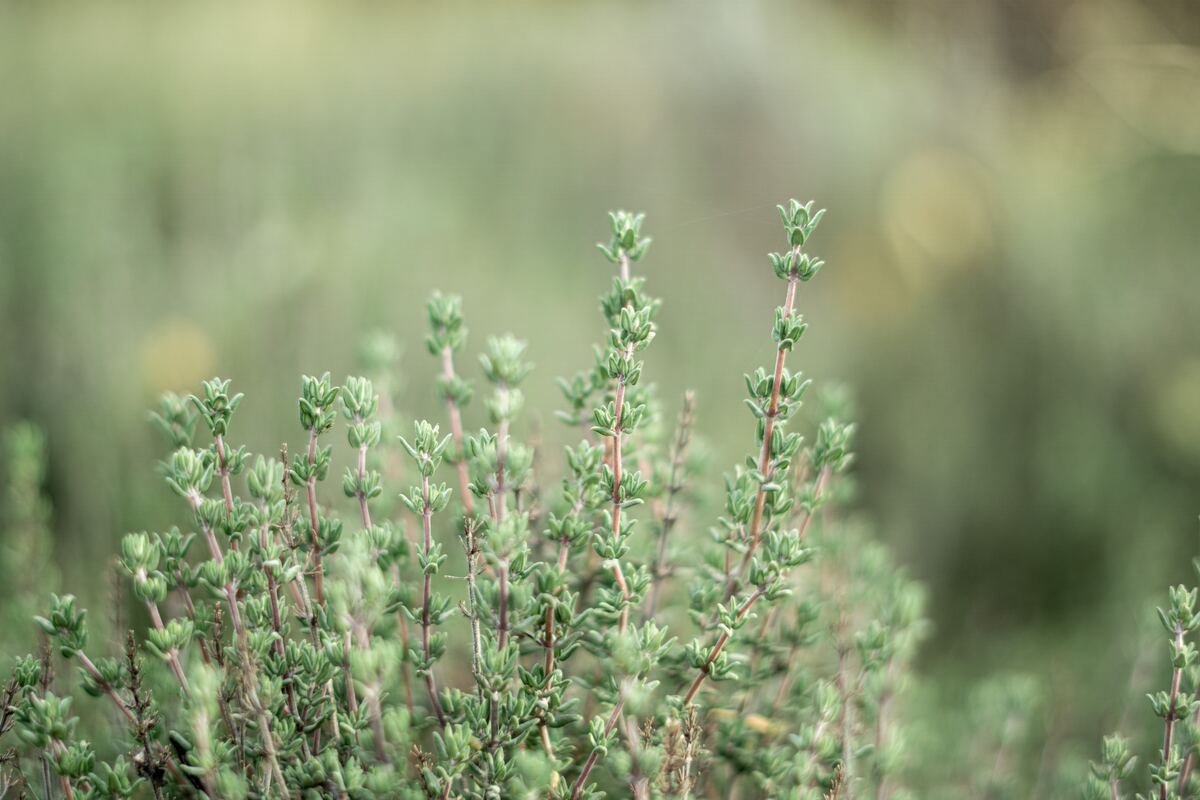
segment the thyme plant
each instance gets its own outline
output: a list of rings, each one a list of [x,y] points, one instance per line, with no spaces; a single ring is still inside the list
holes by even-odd
[[[904,736],[896,702],[922,631],[922,593],[839,505],[849,492],[854,428],[834,392],[806,442],[798,413],[812,383],[789,362],[808,328],[799,310],[804,288],[824,267],[807,249],[824,212],[793,200],[781,209],[785,246],[768,259],[784,300],[763,322],[770,333],[769,363],[747,374],[746,458],[726,474],[720,515],[708,520],[695,511],[703,482],[696,457],[697,401],[689,392],[676,411],[665,408],[646,378],[644,354],[658,336],[658,301],[641,270],[651,251],[642,215],[615,211],[600,251],[614,273],[603,297],[595,354],[579,374],[559,380],[568,443],[555,454],[533,445],[522,387],[532,373],[527,344],[509,335],[487,338],[473,379],[462,300],[436,293],[428,303],[429,384],[445,408],[440,418],[402,422],[395,411],[395,343],[377,336],[366,350],[366,374],[335,383],[329,374],[302,377],[296,409],[300,445],[258,455],[238,444],[243,397],[228,380],[212,379],[187,399],[166,395],[152,418],[166,440],[162,477],[179,500],[178,526],[125,535],[117,563],[149,625],[117,646],[92,640],[86,613],[71,594],[54,595],[36,621],[50,647],[16,661],[6,686],[0,728],[10,747],[1,772],[7,792],[45,798],[521,798],[676,797],[901,798],[904,794]],[[108,725],[85,734],[75,714],[75,686],[109,708]],[[1195,630],[1194,592],[1170,619],[1182,636]],[[1193,709],[1177,692],[1165,701],[1169,720]],[[1180,669],[1190,669],[1195,652],[1179,644]],[[1173,781],[1182,770],[1175,759],[1159,773]],[[341,494],[329,488],[330,471],[342,470]]]
[[[1143,768],[1127,739],[1117,733],[1104,738],[1100,762],[1092,762],[1082,794],[1089,800],[1121,800],[1130,796],[1131,789],[1138,800],[1177,800],[1200,797],[1200,776],[1196,773],[1200,752],[1200,667],[1195,639],[1200,623],[1197,601],[1200,590],[1179,585],[1169,588],[1167,607],[1156,609],[1163,631],[1162,641],[1169,658],[1169,670],[1166,687],[1146,696],[1155,715],[1162,720],[1161,740]],[[1195,570],[1200,574],[1200,558],[1194,561]]]

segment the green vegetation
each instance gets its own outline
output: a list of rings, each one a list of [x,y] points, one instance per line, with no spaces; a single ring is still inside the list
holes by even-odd
[[[556,414],[576,439],[555,459],[530,439],[521,385],[531,372],[526,343],[507,335],[488,339],[479,360],[487,389],[478,433],[467,428],[476,387],[458,371],[468,338],[460,299],[436,294],[427,305],[443,421],[418,420],[400,436],[388,375],[396,348],[378,337],[366,351],[370,377],[303,377],[298,407],[304,445],[275,459],[233,444],[242,397],[226,379],[207,380],[198,396],[165,396],[152,418],[172,449],[160,470],[188,516],[185,528],[125,535],[116,564],[150,623],[144,634],[97,642],[74,595],[55,594],[37,623],[52,647],[18,660],[7,688],[1,730],[15,746],[5,758],[5,781],[13,790],[41,797],[584,798],[602,797],[902,797],[906,781],[905,726],[896,708],[922,630],[923,592],[897,571],[883,549],[838,513],[853,432],[833,391],[809,441],[791,427],[812,382],[786,363],[808,328],[799,311],[805,287],[824,266],[806,247],[824,212],[794,201],[781,207],[786,247],[769,259],[786,297],[770,318],[772,364],[746,375],[753,449],[726,477],[723,507],[707,519],[699,464],[692,456],[696,401],[689,392],[673,427],[643,372],[642,352],[657,338],[659,303],[638,271],[649,248],[641,214],[612,213],[610,241],[599,248],[617,272],[601,302],[605,335],[589,368],[559,382],[566,407]],[[44,526],[46,513],[36,492],[40,444],[30,428],[12,435],[13,527]],[[79,688],[113,712],[87,727],[75,715],[74,682],[59,660],[76,667]],[[327,479],[345,457],[340,500]],[[334,452],[340,417],[348,447]]]

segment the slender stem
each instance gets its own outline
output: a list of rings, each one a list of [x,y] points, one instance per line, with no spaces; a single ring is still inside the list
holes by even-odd
[[[696,694],[709,674],[712,665],[727,644],[730,638],[730,633],[723,632],[711,650],[707,659],[689,688],[684,699],[685,707],[691,704]],[[765,590],[759,586],[739,607],[735,619],[739,621],[747,615],[754,605],[763,595]]]
[[[175,648],[171,648],[167,653],[168,664],[184,692],[185,695],[190,696],[190,688],[182,668],[179,657],[179,651]],[[147,599],[146,605],[150,614],[152,622],[158,631],[162,632],[165,628],[157,603]]]
[[[651,585],[645,611],[646,619],[653,619],[656,613],[659,595],[662,583],[667,576],[666,564],[668,539],[678,519],[676,505],[678,497],[683,487],[681,474],[690,440],[694,409],[694,393],[690,390],[684,393],[683,407],[680,413],[675,439],[672,449],[670,470],[667,489],[667,498],[661,521],[661,527],[655,559],[651,571]]]
[[[362,524],[365,530],[370,531],[373,526],[367,496],[363,488],[367,471],[367,457],[368,445],[365,441],[360,444],[357,453],[357,466],[358,487],[357,496]],[[383,739],[382,712],[378,700],[378,692],[368,692],[368,713],[373,734],[375,754],[381,762],[386,756]],[[348,696],[353,700],[354,696],[353,679],[348,661],[350,646],[349,634],[347,633],[346,645],[347,659],[346,667]],[[369,633],[364,631],[362,636],[364,649],[369,646]],[[361,415],[356,414],[354,418],[356,424],[361,424],[365,421]],[[354,712],[354,703],[350,708]]]
[[[73,800],[74,794],[69,779],[64,775],[60,775],[59,781],[64,795],[65,800]],[[51,743],[55,746],[53,748],[57,754],[61,755],[66,749],[62,742],[54,739]]]
[[[48,800],[53,800],[51,777],[49,762],[45,754],[43,754],[40,759],[41,763],[44,792],[44,797]]]
[[[422,624],[422,638],[423,654],[428,666],[425,672],[425,681],[432,708],[440,726],[445,727],[446,719],[439,698],[430,655],[431,651],[431,623],[432,577],[427,571],[424,576],[423,587]],[[428,557],[432,549],[432,511],[430,505],[430,481],[426,474],[422,478],[423,509],[422,518],[425,556]]]
[[[294,521],[293,504],[295,496],[291,483],[291,473],[286,467],[283,471],[282,484],[284,503],[284,513],[280,534],[283,545],[289,548],[295,558],[298,549],[294,529]],[[316,622],[307,588],[307,584],[302,574],[297,574],[287,584],[297,606],[299,615],[306,620],[313,635],[314,645],[318,645],[315,628]],[[280,460],[285,466],[288,462],[288,453],[286,443],[281,447]]]
[[[232,489],[230,479],[230,470],[227,458],[227,451],[223,436],[219,434],[214,434],[215,447],[218,458],[218,472],[221,480],[222,492],[226,513],[232,515],[234,506]],[[238,550],[238,544],[236,540],[230,540],[230,547],[234,550]]]
[[[238,649],[244,666],[243,679],[247,698],[259,726],[264,755],[272,771],[276,776],[286,795],[286,787],[276,758],[273,737],[265,709],[259,700],[256,687],[257,679],[247,632],[242,620],[238,606],[236,583],[230,581],[225,584],[224,591]],[[201,518],[201,526],[213,558],[219,563],[223,563],[223,553],[211,527]],[[202,502],[198,493],[193,493],[190,497],[194,509],[198,512]],[[119,703],[128,717],[130,712]],[[119,700],[113,692],[113,698]]]
[[[1183,762],[1180,773],[1178,784],[1178,790],[1181,795],[1187,786],[1191,775],[1195,767],[1196,761],[1196,753],[1194,748],[1189,748],[1189,751]],[[1192,717],[1194,723],[1200,723],[1200,706],[1198,706]],[[1197,700],[1200,700],[1200,687],[1197,687],[1195,694]]]
[[[749,541],[742,568],[732,576],[726,588],[726,596],[732,596],[736,590],[736,585],[740,575],[744,573],[759,544],[761,526],[764,513],[767,491],[765,487],[771,482],[771,446],[776,419],[778,415],[783,373],[788,350],[777,346],[771,396],[765,414],[764,431],[759,460],[759,470],[764,477],[757,490],[754,509],[748,532]],[[793,311],[798,280],[798,276],[794,271],[789,277],[783,312],[785,316],[790,316]]]
[[[555,642],[555,605],[552,601],[547,607],[544,622],[544,643],[545,647],[544,666],[544,671],[547,677],[547,692],[553,687],[552,673],[554,672],[556,663]],[[540,721],[539,726],[544,749],[551,758],[555,757],[554,749],[549,737],[547,721],[544,716]],[[560,542],[557,564],[560,573],[566,569],[569,556],[569,542],[565,539]],[[582,496],[579,497],[573,508],[572,513],[577,513],[582,506]],[[556,786],[558,779],[558,774],[556,770],[553,777]]]
[[[571,800],[578,800],[585,788],[588,777],[598,761],[599,751],[594,749],[589,755],[575,784],[570,796]],[[623,707],[624,697],[620,696],[609,718],[606,723],[604,731],[606,736],[610,734],[620,718]]]
[[[316,477],[315,470],[309,476],[306,483],[307,502],[310,521],[310,529],[316,600],[320,606],[325,607],[324,590],[324,572],[320,549],[318,534],[319,530],[319,521],[316,488]],[[315,426],[310,431],[307,455],[307,460],[310,468],[315,465],[317,454],[317,432]]]
[[[613,483],[611,500],[612,504],[612,534],[614,543],[619,543],[621,532],[621,516],[622,450],[623,437],[622,422],[626,388],[625,379],[618,380],[614,403],[615,409],[612,443],[612,461]],[[614,559],[612,570],[615,581],[622,594],[623,601],[619,622],[619,632],[624,633],[628,627],[630,591],[618,559]],[[627,263],[623,260],[623,266],[627,271]]]
[[[357,476],[360,482],[360,487],[357,493],[361,519],[364,529],[369,530],[373,527],[370,511],[366,494],[361,487],[366,475],[367,446],[365,442],[358,448],[357,459]],[[356,422],[361,423],[362,417],[356,417]]]
[[[469,518],[465,523],[465,541],[466,545],[468,594],[467,603],[471,631],[472,659],[472,676],[475,681],[477,692],[483,691],[478,679],[481,675],[480,666],[482,650],[482,643],[478,609],[476,605],[477,587],[477,559],[478,555],[475,534],[475,522]]]
[[[75,654],[82,665],[99,687],[103,689],[130,724],[136,726],[136,719],[134,715],[112,686],[105,680],[97,667],[82,650],[77,650]]]
[[[1182,668],[1174,668],[1172,676],[1169,697],[1168,713],[1166,717],[1162,753],[1162,762],[1164,766],[1169,765],[1171,758],[1173,736],[1176,719],[1176,705],[1178,698],[1183,671]],[[1184,632],[1182,627],[1177,626],[1175,630],[1175,650],[1182,648],[1184,640]],[[1160,787],[1159,800],[1169,800],[1169,786],[1164,782]]]
[[[221,480],[223,497],[227,513],[232,513],[234,505],[230,477],[230,471],[227,459],[227,453],[225,443],[222,435],[218,434],[215,437],[215,442],[218,459],[218,469]]]
[[[509,622],[508,605],[509,583],[509,559],[503,559],[497,571],[499,592],[498,603],[498,615],[499,619],[497,644],[500,651],[506,649],[509,639]],[[489,706],[489,714],[491,734],[490,746],[495,747],[499,746],[499,694],[493,690]]]
[[[268,596],[270,601],[272,630],[276,635],[273,647],[277,655],[282,658],[285,653],[281,606],[278,585],[273,570],[264,568],[268,586]],[[292,681],[292,670],[289,666],[284,673],[283,685],[289,714],[300,724],[299,710]],[[260,548],[265,550],[272,541],[269,522],[264,522],[259,531]],[[306,737],[299,737],[303,754],[306,759],[311,755]],[[260,499],[259,503],[266,520],[267,512],[265,500]]]
[[[553,672],[555,668],[555,603],[549,603],[546,611],[544,624],[545,650],[544,668],[547,675]],[[557,565],[559,572],[565,570],[569,553],[569,545],[565,541],[560,543]]]
[[[727,596],[731,596],[741,575],[745,574],[751,562],[754,552],[748,549],[741,562],[737,571],[729,574],[728,581],[726,588]],[[814,504],[822,498],[832,475],[829,468],[825,466],[819,474],[814,485],[812,499]],[[804,540],[815,516],[815,509],[810,509],[803,514],[798,526],[798,538],[800,542]]]

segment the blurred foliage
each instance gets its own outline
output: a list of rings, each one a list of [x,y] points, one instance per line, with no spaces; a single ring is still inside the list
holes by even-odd
[[[1200,182],[1200,16],[1188,1],[836,2],[521,4],[514,7],[289,4],[3,4],[0,15],[0,415],[33,419],[48,432],[57,550],[79,555],[62,565],[73,585],[90,577],[94,602],[107,591],[97,565],[127,529],[175,517],[148,464],[155,446],[140,409],[162,389],[186,390],[218,370],[259,400],[243,410],[261,452],[292,436],[266,413],[286,402],[290,375],[348,371],[360,332],[384,327],[413,351],[420,339],[419,301],[436,285],[463,295],[480,334],[536,301],[518,336],[560,347],[530,354],[539,367],[527,383],[532,407],[549,405],[552,381],[585,355],[596,331],[576,320],[577,298],[597,293],[590,220],[618,203],[643,208],[656,220],[655,290],[668,298],[651,364],[667,398],[696,388],[701,432],[726,462],[739,434],[711,426],[739,406],[740,385],[685,354],[683,343],[726,363],[755,363],[757,340],[740,334],[772,300],[772,277],[751,254],[768,252],[775,227],[763,215],[780,196],[819,196],[831,210],[823,256],[840,267],[806,299],[823,344],[806,364],[819,377],[842,377],[860,389],[862,503],[916,575],[930,585],[936,631],[923,665],[944,706],[962,705],[982,675],[1010,670],[1034,675],[1049,700],[1038,752],[1063,761],[1113,727],[1133,672],[1162,673],[1166,653],[1144,654],[1142,606],[1163,586],[1190,577],[1200,479],[1200,272],[1193,267]],[[403,401],[417,413],[434,413],[429,365],[407,362]],[[1133,722],[1154,722],[1138,705]]]
[[[3,482],[3,504],[0,509],[0,649],[6,656],[33,649],[36,642],[35,633],[28,622],[40,608],[44,592],[58,589],[58,577],[51,550],[53,544],[52,509],[43,491],[46,469],[46,442],[44,432],[28,422],[18,422],[0,432],[0,478]]]

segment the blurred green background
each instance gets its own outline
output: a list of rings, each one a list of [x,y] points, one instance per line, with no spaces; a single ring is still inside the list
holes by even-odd
[[[48,432],[56,554],[66,581],[91,605],[107,596],[103,565],[123,532],[181,521],[153,466],[162,449],[144,414],[161,389],[188,391],[218,372],[248,394],[235,438],[262,452],[302,437],[293,411],[300,372],[352,372],[359,335],[383,326],[406,342],[404,398],[410,412],[436,414],[421,306],[434,287],[463,294],[474,344],[503,329],[532,341],[531,407],[556,408],[554,378],[583,366],[598,335],[595,301],[609,277],[592,243],[606,236],[605,210],[623,205],[648,212],[650,288],[667,300],[647,368],[669,401],[690,386],[719,469],[746,449],[741,373],[769,359],[768,315],[780,292],[764,255],[781,244],[774,202],[813,197],[830,211],[814,245],[830,266],[799,298],[812,327],[793,361],[818,380],[841,379],[856,387],[861,421],[858,503],[932,594],[935,631],[920,664],[933,709],[956,710],[988,674],[1030,673],[1046,700],[1030,759],[1038,769],[1027,796],[1053,795],[1053,765],[1096,751],[1099,734],[1119,723],[1150,724],[1137,679],[1160,682],[1165,652],[1146,651],[1146,609],[1172,581],[1191,580],[1200,509],[1200,158],[1200,11],[1189,1],[920,0],[859,2],[411,3],[0,3],[0,420],[32,419]]]

